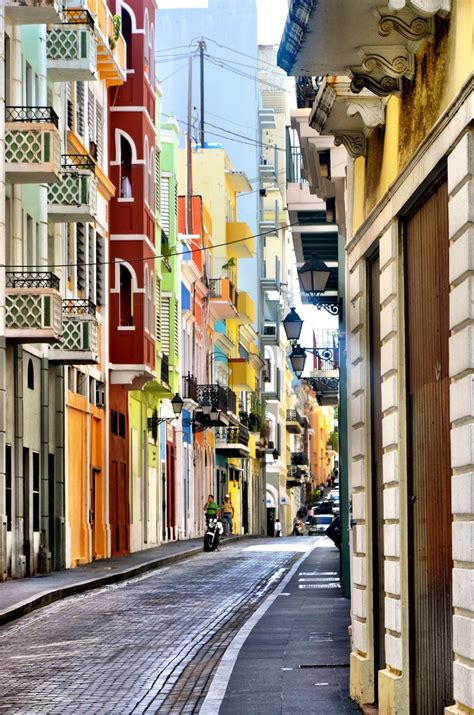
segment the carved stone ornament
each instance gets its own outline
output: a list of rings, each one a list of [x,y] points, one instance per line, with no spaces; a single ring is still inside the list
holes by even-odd
[[[401,81],[397,78],[389,76],[383,76],[379,79],[367,74],[356,73],[353,77],[350,88],[353,93],[358,94],[365,88],[372,92],[377,96],[382,97],[390,95],[388,94],[396,93],[401,91]]]
[[[428,17],[432,16],[438,13],[443,16],[447,16],[450,12],[451,8],[451,0],[389,0],[388,4],[389,8],[396,11],[401,10],[406,7],[410,7],[416,12]]]
[[[333,132],[335,145],[338,146],[343,145],[351,156],[355,158],[366,155],[367,149],[367,143],[366,138],[363,132],[338,132]]]
[[[319,132],[321,132],[326,122],[328,116],[334,103],[336,96],[336,90],[332,87],[326,84],[322,84],[319,90],[314,103],[311,115],[310,122],[312,128]]]
[[[350,102],[347,106],[347,116],[352,117],[359,114],[366,128],[372,128],[381,125],[385,123],[385,105],[384,100],[373,96],[369,97],[364,96],[357,100]]]
[[[387,75],[397,78],[404,76],[410,79],[414,76],[414,58],[412,53],[408,51],[406,47],[402,46],[391,46],[383,47],[365,46],[360,49],[362,59],[361,68],[353,68],[354,73],[365,73]]]
[[[418,42],[432,35],[432,21],[426,17],[415,17],[412,19],[404,19],[398,15],[383,15],[379,21],[377,26],[378,34],[383,37],[388,37],[391,32],[396,32],[404,38],[413,42]]]

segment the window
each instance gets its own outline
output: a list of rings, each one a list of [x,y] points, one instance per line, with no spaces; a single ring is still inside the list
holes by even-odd
[[[133,315],[132,283],[132,277],[130,272],[126,266],[120,264],[120,326],[133,326],[134,322]]]
[[[31,358],[28,360],[27,373],[27,388],[33,390],[34,390],[35,384],[34,368],[32,359]]]
[[[112,409],[111,414],[111,433],[117,435],[118,433],[118,413]]]
[[[149,193],[148,202],[151,210],[154,211],[155,209],[155,176],[154,172],[155,156],[153,147],[150,152],[149,173]]]
[[[120,157],[121,165],[120,188],[120,198],[133,198],[132,181],[132,149],[130,143],[125,137],[121,136],[120,143]]]
[[[125,415],[119,412],[118,417],[118,436],[125,438],[125,423],[126,425]]]
[[[100,235],[96,233],[96,305],[104,305],[105,291],[104,258],[104,238]]]
[[[88,297],[95,305],[97,302],[97,282],[96,278],[97,268],[95,258],[96,243],[95,238],[95,230],[89,225],[88,250]]]
[[[145,136],[144,145],[144,166],[143,164],[144,172],[144,199],[147,204],[149,204],[149,182],[150,172],[149,161],[148,144],[148,140]]]
[[[84,139],[84,134],[85,126],[84,119],[85,99],[84,82],[77,81],[76,84],[76,130],[79,135]]]
[[[170,179],[169,177],[162,177],[161,186],[161,221],[163,230],[167,233],[169,232],[169,226],[170,222],[169,213],[169,201]]]
[[[155,157],[155,171],[154,194],[155,210],[157,213],[160,211],[161,203],[160,186],[161,188],[161,154],[157,149]]]
[[[121,6],[121,31],[126,43],[126,53],[127,67],[128,69],[132,68],[132,46],[133,42],[132,25],[130,14]]]
[[[86,290],[86,233],[87,229],[85,224],[77,223],[76,226],[76,272],[77,290]]]
[[[33,471],[32,476],[33,480],[32,484],[33,514],[33,531],[38,532],[40,531],[40,461],[38,452],[32,452],[32,463]]]

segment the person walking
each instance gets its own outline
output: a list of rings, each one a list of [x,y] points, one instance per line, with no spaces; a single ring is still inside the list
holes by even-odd
[[[281,533],[282,529],[281,523],[279,519],[280,518],[277,518],[274,525],[274,536],[277,537],[281,537]]]
[[[232,528],[234,509],[230,500],[230,496],[226,493],[222,506],[221,511],[224,529],[224,536],[229,536],[232,532]]]
[[[209,519],[215,519],[218,514],[219,508],[217,503],[214,499],[214,495],[210,494],[206,503],[204,506],[204,510],[206,518],[206,523],[208,523]]]

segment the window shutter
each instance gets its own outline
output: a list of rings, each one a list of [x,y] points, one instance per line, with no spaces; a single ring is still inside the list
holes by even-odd
[[[75,127],[74,114],[74,97],[73,84],[69,81],[67,84],[67,126],[69,130],[74,131]]]
[[[93,303],[97,303],[96,296],[97,291],[96,280],[96,269],[94,252],[95,250],[95,232],[93,228],[89,227],[88,256],[88,288],[89,298]]]
[[[161,221],[163,229],[168,235],[169,231],[169,177],[163,177],[161,184]]]
[[[179,304],[175,299],[174,304],[174,350],[176,361],[179,356],[179,322],[178,324],[179,316]]]
[[[104,305],[105,289],[104,280],[105,276],[104,267],[104,240],[102,236],[96,233],[96,299],[97,305]]]
[[[157,146],[156,150],[155,161],[155,207],[156,213],[159,213],[161,206],[161,197],[160,193],[161,181],[161,155],[159,150]]]
[[[156,279],[155,284],[155,313],[156,319],[155,321],[156,325],[155,330],[155,334],[157,341],[161,342],[161,334],[162,336],[161,327],[161,313],[162,309],[161,300],[161,281],[158,279]]]
[[[95,114],[94,110],[95,102],[94,95],[92,91],[88,89],[88,115],[87,113],[88,121],[88,134],[89,142],[95,141]]]
[[[103,161],[103,108],[96,102],[96,130],[95,139],[97,147],[97,159],[98,163],[102,165]]]
[[[85,101],[84,82],[76,82],[76,129],[78,134],[84,139],[84,107]]]
[[[76,224],[76,259],[77,265],[76,269],[77,287],[80,290],[85,290],[86,286],[86,266],[84,265],[86,262],[86,225],[81,223]]]
[[[169,356],[170,350],[170,296],[161,296],[161,344],[163,353]]]

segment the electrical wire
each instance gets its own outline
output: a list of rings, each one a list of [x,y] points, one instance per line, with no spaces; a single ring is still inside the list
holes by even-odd
[[[182,65],[174,71],[162,79],[158,79],[159,83],[162,84],[170,78],[175,75],[183,69],[187,67],[188,63],[187,62],[183,65]]]
[[[125,263],[138,263],[151,260],[167,258],[202,252],[228,246],[266,236],[270,234],[275,234],[275,231],[285,230],[297,225],[300,222],[296,222],[281,226],[276,229],[272,229],[242,238],[211,245],[194,248],[187,248],[186,250],[167,253],[166,255],[155,255],[147,257],[124,259],[116,259],[105,261],[81,262],[62,264],[55,264],[53,269],[63,268],[67,269],[74,268],[84,268],[92,266],[104,265],[113,265]],[[36,265],[28,268],[28,272],[35,270],[45,270],[45,265]],[[4,268],[10,272],[15,272],[16,266],[7,266],[4,264],[0,264],[0,268]],[[26,271],[16,271],[23,274]]]
[[[276,89],[287,94],[293,94],[293,92],[282,87],[278,85],[268,82],[262,79],[258,79],[257,75],[251,75],[240,70],[233,68],[229,66],[224,62],[213,59],[213,57],[209,55],[205,55],[205,59],[212,64],[235,74],[244,78],[251,80],[252,82],[267,86],[274,90]]]
[[[213,39],[208,37],[203,37],[203,39],[213,43],[222,48],[227,49],[235,53],[240,55],[251,59],[259,63],[268,65],[270,67],[275,67],[275,65],[259,58],[240,51],[233,48],[224,44],[220,43]]]

